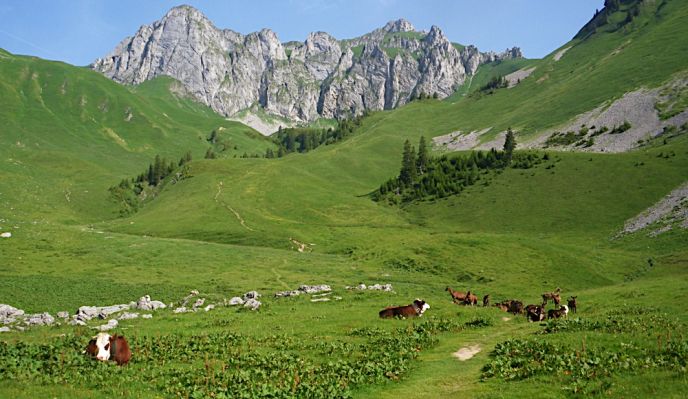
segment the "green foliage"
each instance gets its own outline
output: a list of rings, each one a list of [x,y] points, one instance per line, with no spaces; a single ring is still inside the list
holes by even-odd
[[[337,127],[324,129],[316,128],[280,128],[273,138],[281,151],[276,154],[280,157],[293,152],[306,153],[322,145],[328,145],[336,143],[343,140],[353,134],[354,130],[361,125],[363,119],[370,114],[366,112],[365,113],[351,119],[343,119],[339,122]]]
[[[631,124],[627,121],[624,121],[624,123],[618,126],[615,126],[610,132],[610,134],[619,134],[624,132],[630,129],[631,128]]]
[[[126,367],[116,369],[82,355],[89,338],[82,335],[70,335],[38,344],[0,342],[0,379],[17,383],[68,384],[73,386],[115,392],[130,385],[147,386],[150,391],[173,397],[308,397],[349,398],[356,387],[390,380],[396,380],[409,370],[410,362],[417,357],[420,351],[437,344],[436,334],[490,326],[490,321],[478,318],[464,324],[445,319],[435,319],[390,330],[362,328],[351,330],[350,335],[357,338],[354,342],[318,340],[306,342],[283,335],[274,335],[256,339],[228,331],[186,336],[175,334],[148,336],[129,336],[128,341],[135,354]]]
[[[450,158],[446,156],[436,157],[428,157],[424,136],[420,138],[418,156],[408,140],[405,141],[402,156],[402,164],[399,175],[396,179],[391,179],[382,184],[371,196],[374,201],[386,201],[390,204],[395,205],[401,203],[434,198],[442,198],[458,194],[481,179],[481,175],[492,171],[496,172],[508,166],[519,169],[528,169],[542,162],[541,156],[531,152],[513,153],[516,144],[513,131],[509,129],[505,143],[505,151],[497,151],[493,149],[487,152],[478,151],[472,152],[467,156]]]

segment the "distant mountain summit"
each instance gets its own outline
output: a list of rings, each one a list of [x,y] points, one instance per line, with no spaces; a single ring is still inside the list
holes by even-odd
[[[451,43],[437,26],[433,26],[429,32],[419,32],[405,19],[389,22],[384,27],[354,39],[339,40],[324,32],[310,33],[304,42],[281,43],[276,34],[268,29],[244,35],[228,29],[219,29],[204,15],[192,7],[184,5],[172,9],[159,21],[141,27],[133,37],[125,38],[108,56],[96,60],[90,67],[120,83],[137,84],[165,74],[180,81],[193,96],[219,113],[228,116],[251,107],[259,106],[269,113],[297,121],[310,121],[320,117],[335,118],[359,114],[366,110],[392,109],[423,93],[443,98],[452,94],[467,77],[475,73],[480,64],[501,59],[522,57],[521,50],[515,47],[500,54],[479,52],[475,46],[463,46]]]

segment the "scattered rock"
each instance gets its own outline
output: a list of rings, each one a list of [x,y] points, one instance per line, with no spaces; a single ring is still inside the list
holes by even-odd
[[[126,312],[124,313],[118,317],[118,320],[125,320],[134,319],[139,317],[139,313]]]
[[[101,319],[105,319],[109,317],[113,314],[117,313],[123,310],[129,309],[129,305],[123,304],[119,304],[121,305],[114,305],[102,307],[98,307],[98,317]]]
[[[255,299],[251,298],[249,298],[249,299],[245,301],[243,306],[251,310],[256,310],[261,306],[261,302]]]
[[[330,292],[332,288],[328,285],[302,285],[296,290],[283,291],[275,293],[275,297],[284,297],[297,296],[303,294],[313,294],[321,292]]]
[[[214,309],[215,307],[215,305],[213,304],[211,304],[207,306],[203,309],[207,312]]]
[[[12,233],[10,232],[4,232],[0,234],[0,238],[10,238],[12,237]]]
[[[195,311],[205,303],[205,299],[204,298],[200,298],[194,303],[193,308],[194,312]]]
[[[4,304],[0,304],[0,319],[2,318],[11,317],[15,317],[24,315],[24,311],[20,309],[15,308],[9,305]]]
[[[183,307],[187,306],[187,305],[192,298],[199,295],[199,291],[197,290],[192,290],[182,301],[181,306]]]
[[[328,285],[316,285],[312,286],[306,285],[300,285],[299,290],[304,292],[308,294],[312,294],[322,292],[327,292],[331,291],[331,287]]]
[[[182,306],[183,307],[179,307],[173,310],[173,313],[185,313],[189,311],[186,307]]]
[[[167,307],[163,302],[159,301],[152,301],[149,295],[145,295],[138,300],[136,304],[136,309],[143,310],[152,310],[163,309]]]
[[[75,326],[86,326],[86,324],[84,321],[75,318],[69,322],[70,325]]]
[[[256,291],[252,291],[245,293],[243,296],[243,300],[245,301],[248,299],[256,299],[260,297],[261,295]]]
[[[244,304],[244,300],[240,297],[234,297],[229,300],[229,306],[243,305]]]
[[[114,328],[118,326],[118,322],[116,319],[112,319],[107,322],[109,323],[96,327],[101,331],[107,331]]]
[[[153,315],[151,314],[144,314],[143,313],[142,318],[147,319],[152,319],[153,317]]]
[[[57,317],[59,317],[64,319],[68,319],[70,315],[68,311],[61,311],[57,313]]]
[[[30,326],[37,326],[50,325],[54,324],[55,320],[48,312],[45,313],[29,315],[27,319],[25,319],[25,323]]]
[[[12,330],[8,327],[4,326],[5,327],[0,327],[0,332],[9,332]]]
[[[360,284],[356,286],[347,286],[346,289],[349,290],[372,290],[389,292],[393,291],[393,288],[391,284],[376,284],[368,286],[365,286],[367,285],[360,283],[362,284]]]
[[[326,298],[317,298],[311,299],[311,302],[323,302],[330,301],[330,299],[325,297]]]
[[[298,290],[291,290],[289,291],[283,291],[275,293],[275,295],[273,296],[277,297],[275,298],[282,297],[299,296],[302,292]]]

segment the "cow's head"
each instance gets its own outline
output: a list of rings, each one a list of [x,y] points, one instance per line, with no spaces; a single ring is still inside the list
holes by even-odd
[[[96,358],[101,361],[108,361],[110,357],[110,351],[111,347],[110,338],[111,338],[109,334],[102,332],[94,337],[97,348],[97,353]]]
[[[414,303],[417,307],[419,310],[419,315],[421,315],[427,310],[430,308],[430,305],[425,302],[425,301],[420,299],[416,299],[414,302]]]

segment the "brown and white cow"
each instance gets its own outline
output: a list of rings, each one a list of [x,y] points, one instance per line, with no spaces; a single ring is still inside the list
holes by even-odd
[[[421,317],[425,311],[429,309],[431,306],[424,301],[419,299],[415,299],[413,303],[405,306],[392,307],[388,307],[384,309],[379,312],[379,316],[382,318],[390,318],[399,317],[403,318],[416,317]]]
[[[131,357],[131,352],[128,344],[125,338],[116,334],[112,336],[105,332],[101,332],[90,340],[86,348],[85,353],[101,361],[114,360],[119,366],[127,364]]]

